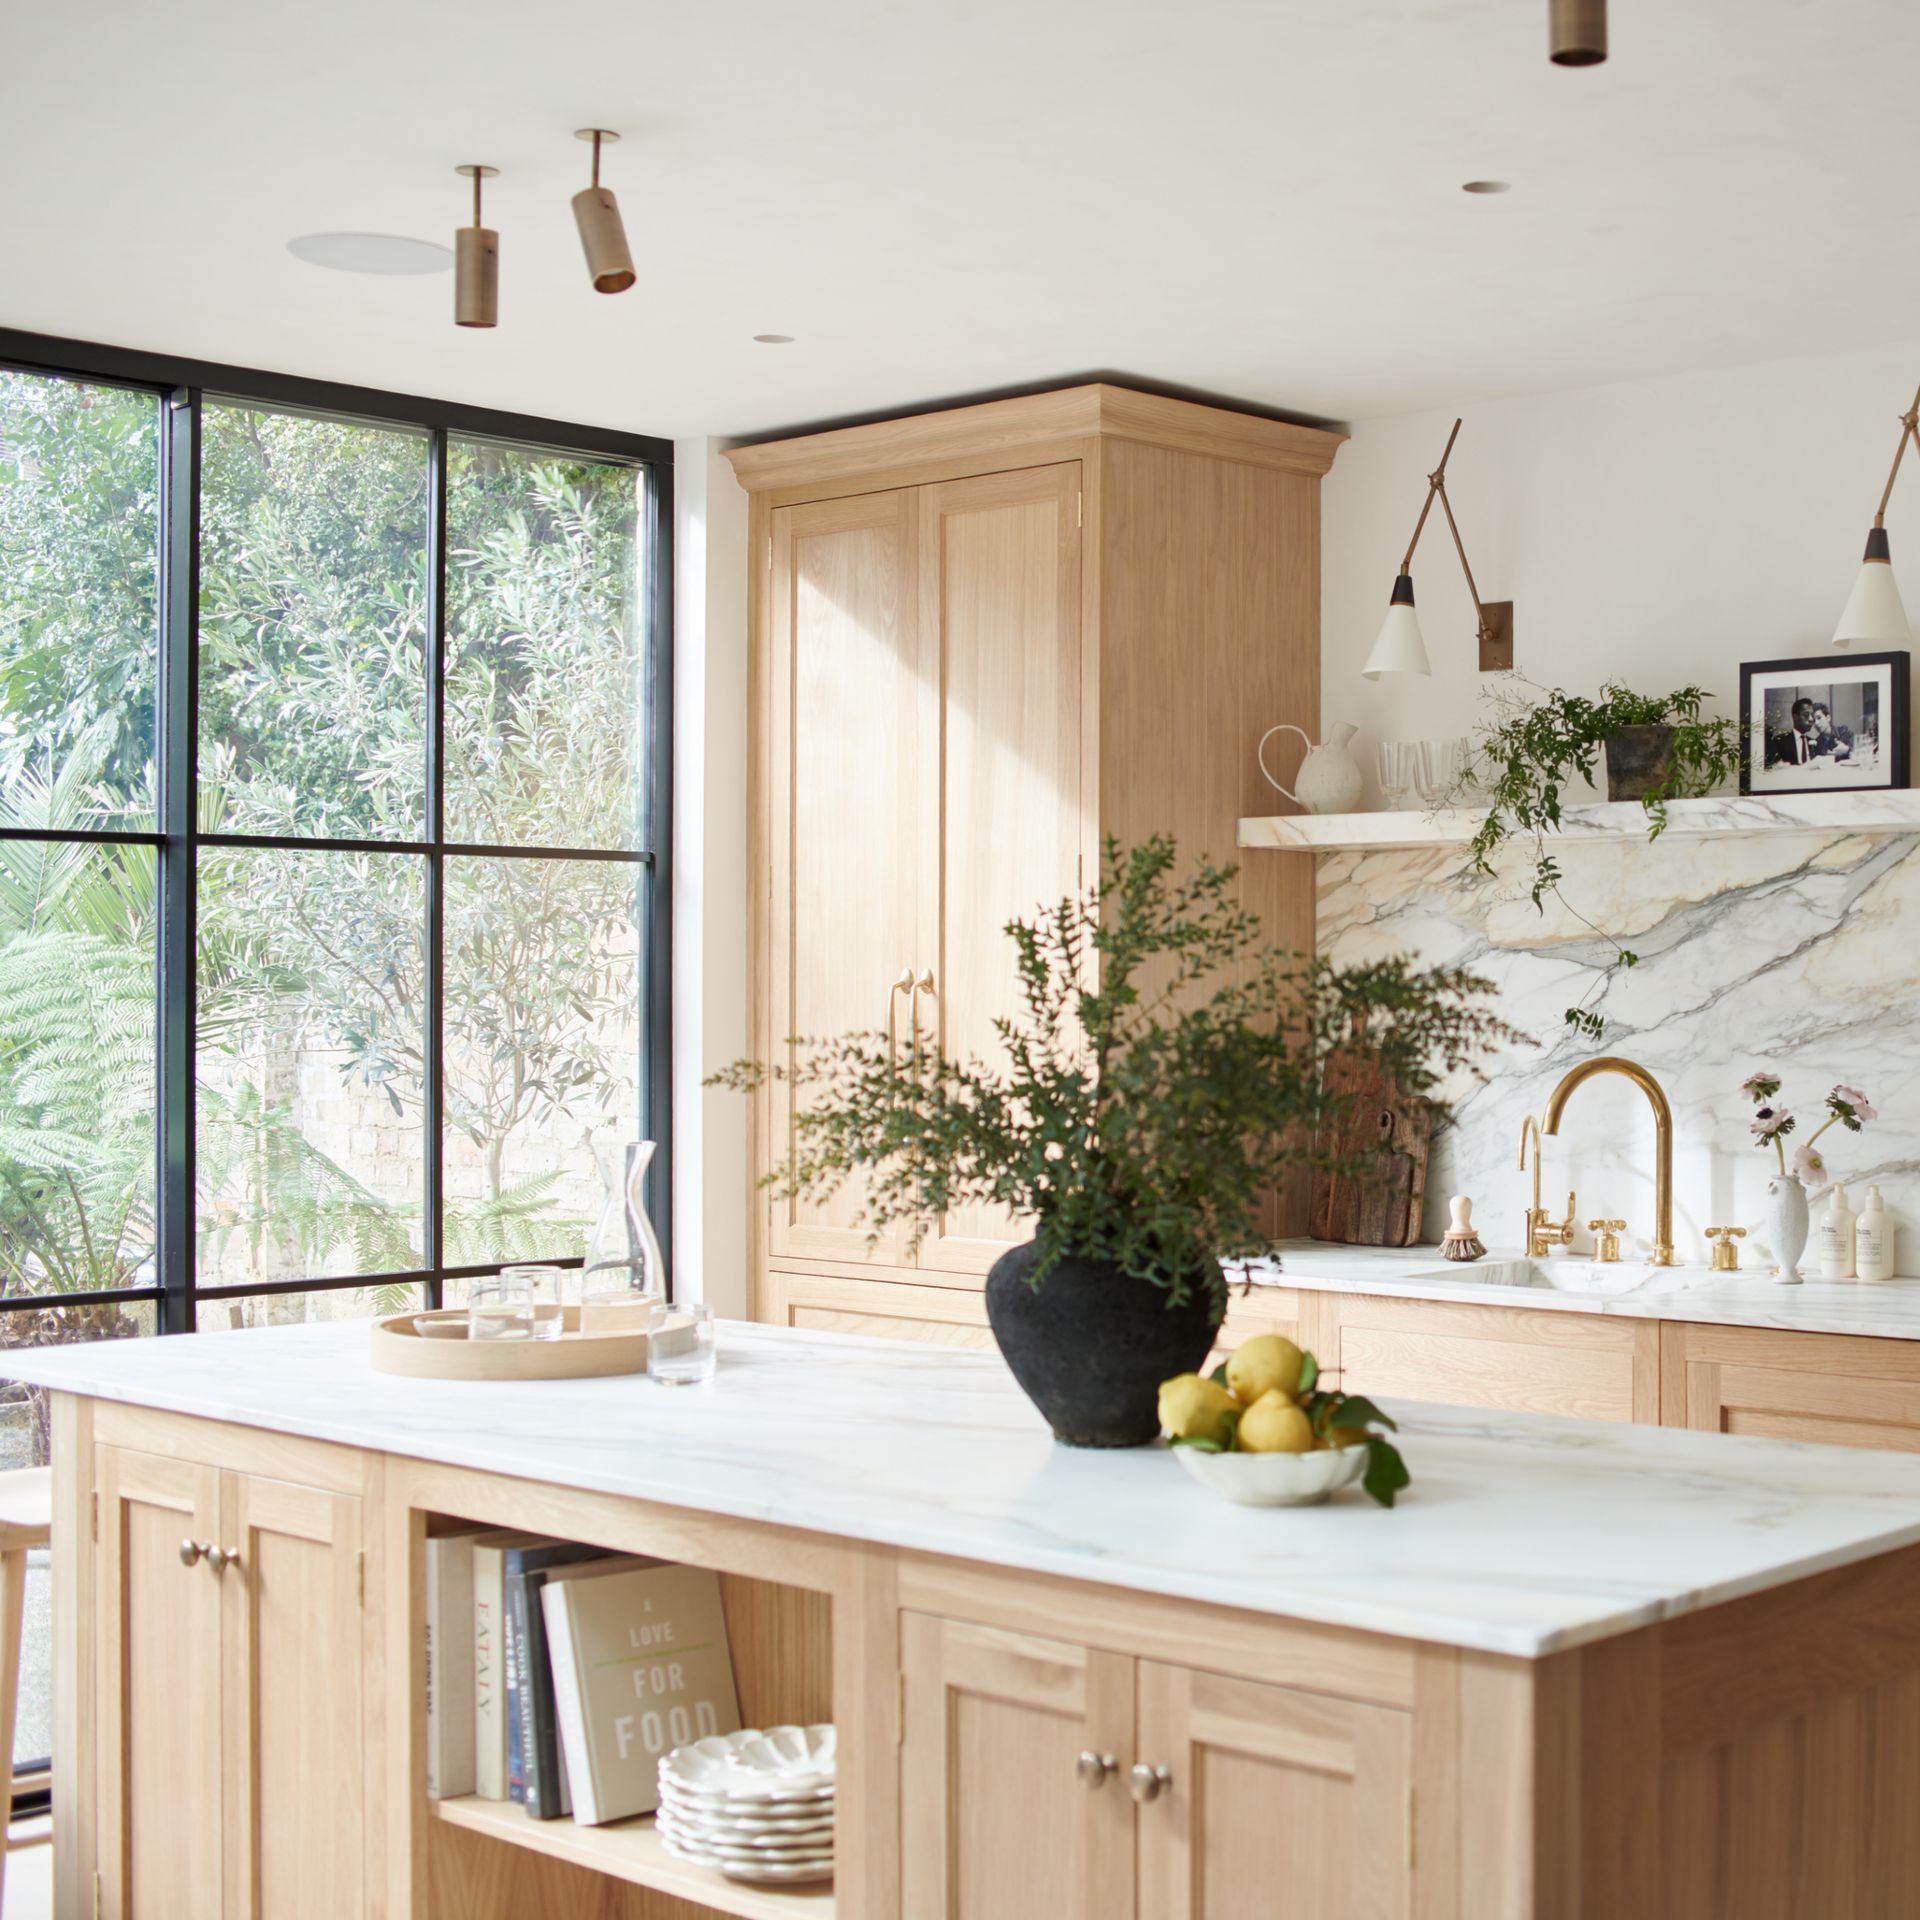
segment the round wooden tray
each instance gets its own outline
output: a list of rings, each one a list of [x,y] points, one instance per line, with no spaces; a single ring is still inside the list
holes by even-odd
[[[371,1332],[370,1357],[375,1370],[416,1377],[464,1380],[517,1380],[612,1376],[646,1371],[649,1340],[645,1330],[579,1331],[580,1308],[564,1307],[562,1336],[554,1340],[518,1339],[471,1340],[427,1335],[420,1331],[421,1321],[449,1324],[465,1322],[465,1309],[403,1314],[377,1320]]]

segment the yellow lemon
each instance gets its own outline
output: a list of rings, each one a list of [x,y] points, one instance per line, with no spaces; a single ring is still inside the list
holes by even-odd
[[[1304,1357],[1301,1347],[1277,1334],[1262,1334],[1250,1338],[1234,1350],[1227,1360],[1227,1383],[1242,1403],[1249,1406],[1274,1390],[1290,1398],[1298,1394]]]
[[[1161,1426],[1170,1437],[1181,1439],[1203,1438],[1225,1444],[1224,1418],[1239,1411],[1239,1403],[1227,1389],[1197,1374],[1188,1373],[1166,1381],[1159,1390],[1158,1410]]]
[[[1262,1453],[1303,1453],[1314,1449],[1314,1436],[1307,1415],[1288,1395],[1277,1390],[1271,1390],[1262,1395],[1241,1417],[1238,1428],[1238,1445],[1244,1451]]]
[[[1370,1437],[1366,1428],[1336,1426],[1330,1429],[1328,1436],[1328,1445],[1334,1448],[1345,1448],[1364,1443]]]

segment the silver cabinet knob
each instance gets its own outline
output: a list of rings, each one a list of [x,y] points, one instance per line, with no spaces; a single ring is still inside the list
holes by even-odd
[[[239,1550],[235,1548],[223,1549],[217,1546],[210,1546],[204,1549],[208,1565],[218,1574],[223,1574],[227,1569],[238,1565],[240,1558]]]
[[[182,1564],[191,1568],[201,1557],[213,1551],[207,1544],[196,1542],[190,1539],[183,1539],[180,1544],[179,1553]]]
[[[1118,1763],[1115,1756],[1087,1750],[1080,1753],[1075,1764],[1076,1775],[1082,1784],[1091,1789],[1101,1788],[1110,1776],[1118,1771]]]
[[[1139,1763],[1131,1769],[1128,1776],[1128,1790],[1136,1804],[1145,1805],[1154,1800],[1171,1785],[1172,1777],[1169,1769],[1164,1766]]]

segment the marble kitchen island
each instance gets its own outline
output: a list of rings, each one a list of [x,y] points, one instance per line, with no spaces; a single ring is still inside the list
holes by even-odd
[[[117,1916],[247,1912],[282,1920],[539,1920],[539,1916],[1062,1916],[1315,1914],[1316,1920],[1908,1916],[1919,1884],[1920,1460],[1699,1433],[1424,1406],[1396,1406],[1415,1486],[1390,1513],[1351,1493],[1320,1509],[1254,1512],[1217,1503],[1159,1448],[1104,1455],[1057,1448],[993,1355],[729,1326],[715,1383],[680,1391],[634,1379],[481,1386],[390,1378],[368,1369],[364,1324],[19,1353],[12,1370],[55,1391],[59,1911]],[[428,1531],[460,1520],[526,1528],[718,1569],[747,1724],[832,1717],[842,1730],[836,1882],[831,1892],[743,1887],[672,1860],[643,1821],[590,1830],[481,1800],[427,1801],[424,1760],[424,1560]],[[220,1543],[220,1569],[180,1556],[181,1540]]]

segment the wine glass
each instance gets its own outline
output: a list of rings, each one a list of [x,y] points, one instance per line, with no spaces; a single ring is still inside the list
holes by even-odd
[[[1424,740],[1418,743],[1416,774],[1416,784],[1424,803],[1429,807],[1437,807],[1454,796],[1462,781],[1466,767],[1467,743],[1464,738]]]
[[[1414,779],[1416,755],[1414,743],[1389,741],[1378,745],[1376,763],[1378,784],[1389,809],[1398,808],[1404,800]]]

